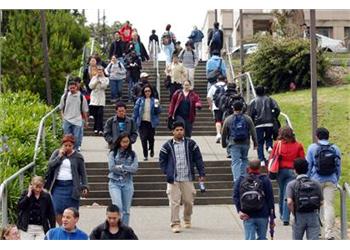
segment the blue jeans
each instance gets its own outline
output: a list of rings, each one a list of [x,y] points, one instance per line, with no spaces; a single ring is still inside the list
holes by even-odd
[[[112,200],[112,204],[113,204],[118,206],[120,210],[122,215],[122,219],[121,220],[124,225],[129,225],[130,211],[134,190],[134,188],[133,181],[130,179],[124,182],[125,181],[116,181],[110,178],[109,183],[109,192]]]
[[[175,49],[174,46],[174,44],[172,42],[168,45],[164,45],[163,48],[166,58],[166,64],[168,64],[166,65],[171,64],[172,60],[172,56]]]
[[[267,240],[266,233],[267,235],[268,223],[268,218],[250,218],[247,220],[243,221],[244,228],[245,234],[245,240]],[[257,239],[256,237],[257,235]]]
[[[78,138],[77,146],[78,148],[81,147],[83,137],[84,131],[84,126],[85,122],[83,120],[83,126],[81,126],[80,132]]]
[[[115,99],[122,98],[122,87],[124,80],[110,80],[111,92],[111,99]]]
[[[137,82],[134,82],[131,78],[130,76],[128,83],[128,99],[129,101],[133,100],[132,94],[132,90],[135,84],[137,84]],[[136,102],[136,100],[133,101]]]
[[[317,212],[303,213],[298,213],[297,211],[295,222],[292,227],[293,233],[293,240],[302,240],[305,232],[306,232],[306,238],[309,240],[317,240],[319,239],[320,229],[319,216]]]
[[[78,126],[71,123],[65,120],[64,119],[63,124],[64,135],[68,134],[72,134],[74,136],[75,140],[74,149],[77,149],[81,144],[81,139],[80,139],[82,136],[81,131],[81,127],[83,126]]]
[[[234,144],[229,147],[231,158],[231,166],[233,177],[234,182],[238,180],[240,176],[244,176],[248,173],[246,171],[248,164],[248,157],[249,145],[245,144]]]
[[[258,157],[260,161],[266,161],[266,159],[264,155],[264,145],[266,142],[266,149],[273,146],[273,127],[262,127],[260,128],[256,128],[257,138],[258,144],[258,148],[257,153],[258,151]]]
[[[277,175],[277,181],[279,185],[280,194],[279,197],[279,208],[280,214],[282,221],[287,222],[289,222],[290,216],[290,212],[288,208],[286,198],[287,200],[286,193],[286,188],[287,184],[295,178],[294,170],[292,169],[287,169],[281,168],[283,169],[280,169]]]

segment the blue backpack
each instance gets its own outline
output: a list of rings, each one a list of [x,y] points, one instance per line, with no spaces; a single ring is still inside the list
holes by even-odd
[[[239,115],[234,115],[233,120],[231,124],[230,131],[230,135],[234,142],[243,142],[249,139],[249,130],[247,122],[243,114],[237,114]]]
[[[221,44],[221,38],[220,31],[218,30],[214,30],[212,38],[212,43],[217,45],[220,44]]]

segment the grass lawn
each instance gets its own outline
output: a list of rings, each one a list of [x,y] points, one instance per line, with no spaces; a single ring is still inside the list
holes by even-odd
[[[340,183],[342,186],[344,182],[350,183],[350,84],[346,85],[320,88],[318,90],[318,127],[326,127],[330,132],[330,141],[339,146],[342,154],[342,173]],[[312,141],[311,130],[311,90],[302,90],[300,91],[283,93],[271,96],[280,104],[281,111],[287,114],[291,120],[298,141],[302,142],[306,151]],[[350,198],[348,198],[347,206],[348,210],[348,221],[350,221]],[[337,209],[337,215],[339,216],[340,212],[339,205],[339,196],[338,194],[336,203]]]

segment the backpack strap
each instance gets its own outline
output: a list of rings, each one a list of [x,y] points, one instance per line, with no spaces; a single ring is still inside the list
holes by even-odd
[[[62,112],[64,113],[66,105],[66,103],[69,91],[68,91],[64,94],[63,105]]]

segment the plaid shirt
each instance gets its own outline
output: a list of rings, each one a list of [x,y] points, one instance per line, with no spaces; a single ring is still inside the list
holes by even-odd
[[[175,181],[180,182],[186,181],[190,181],[190,177],[189,168],[187,163],[185,147],[184,139],[183,139],[180,141],[173,140],[174,145],[174,149],[176,160],[176,167],[175,172],[176,170],[176,176]]]

